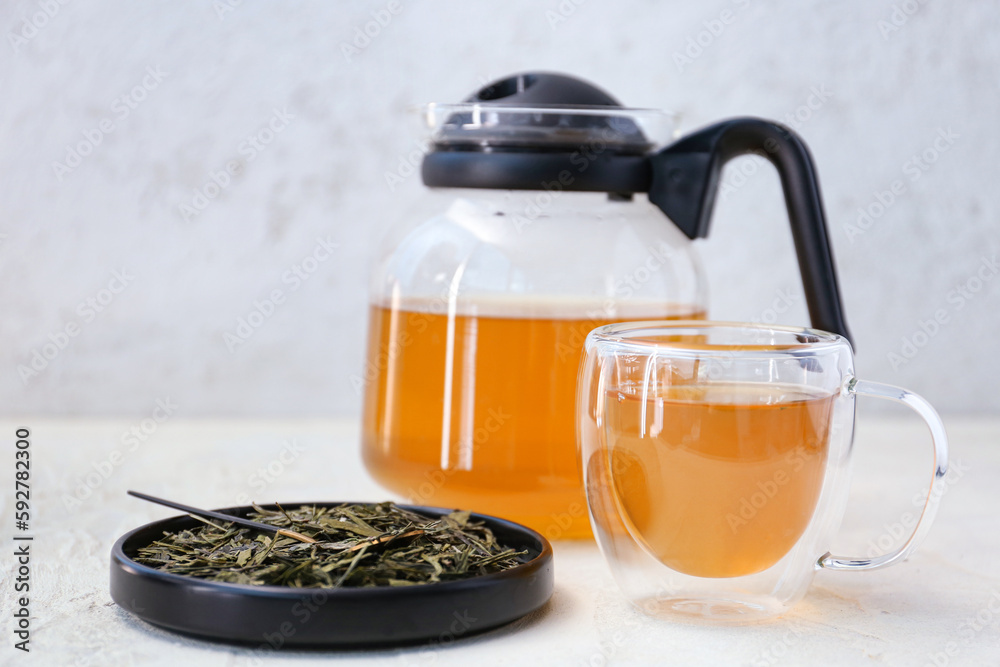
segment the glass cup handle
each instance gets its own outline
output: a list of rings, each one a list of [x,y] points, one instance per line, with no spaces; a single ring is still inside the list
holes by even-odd
[[[892,553],[870,558],[845,558],[833,556],[828,552],[818,560],[817,566],[824,569],[861,571],[884,567],[906,558],[926,536],[938,508],[942,491],[941,485],[948,469],[948,445],[943,423],[934,408],[923,398],[904,389],[885,384],[859,380],[852,378],[847,382],[846,389],[848,393],[892,400],[906,405],[918,413],[930,429],[934,451],[934,475],[919,520],[908,540],[898,549]]]

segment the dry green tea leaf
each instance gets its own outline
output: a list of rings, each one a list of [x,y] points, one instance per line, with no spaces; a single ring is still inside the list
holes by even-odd
[[[251,585],[273,585],[297,587],[335,587],[401,586],[457,580],[509,569],[522,563],[527,552],[502,547],[484,523],[472,520],[468,511],[457,511],[440,518],[427,517],[387,502],[375,504],[346,504],[330,508],[311,506],[290,509],[266,510],[255,505],[249,518],[306,535],[318,541],[313,545],[281,536],[274,537],[232,524],[211,521],[200,527],[169,533],[139,550],[136,561],[163,571],[210,580]]]

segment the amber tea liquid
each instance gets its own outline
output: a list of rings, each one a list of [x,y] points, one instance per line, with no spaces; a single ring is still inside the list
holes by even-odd
[[[648,552],[675,571],[702,577],[735,577],[763,571],[778,562],[797,542],[812,518],[823,481],[834,396],[803,387],[761,383],[710,383],[660,388],[652,398],[612,391],[607,396],[605,425],[615,499],[630,530]]]
[[[377,306],[371,308],[363,424],[363,453],[368,470],[383,485],[417,503],[475,510],[526,524],[552,538],[584,537],[591,535],[576,451],[575,397],[578,368],[584,340],[591,329],[614,321],[702,318],[702,313],[661,304],[650,304],[595,317],[583,314],[601,310],[573,302],[540,300],[532,303],[486,304],[476,315],[433,312],[424,304],[392,308]]]

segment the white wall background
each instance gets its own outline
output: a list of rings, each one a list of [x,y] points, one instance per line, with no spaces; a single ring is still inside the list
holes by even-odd
[[[999,408],[1000,276],[976,282],[976,274],[999,250],[1000,9],[993,3],[717,0],[712,2],[584,1],[409,2],[350,63],[341,50],[386,2],[268,2],[246,0],[224,13],[218,2],[74,2],[30,1],[0,5],[0,386],[0,412],[7,414],[149,414],[156,400],[169,397],[184,415],[356,415],[361,402],[349,379],[362,368],[369,260],[376,241],[390,225],[406,219],[422,194],[417,175],[392,192],[384,179],[416,145],[408,104],[459,100],[486,81],[529,68],[563,71],[595,81],[629,105],[679,110],[687,130],[730,116],[750,114],[782,119],[800,109],[817,88],[832,95],[798,124],[819,166],[846,307],[863,376],[917,389],[945,412],[996,412]],[[784,289],[800,299],[781,322],[806,323],[805,309],[777,179],[769,166],[761,169],[717,206],[711,237],[700,245],[710,278],[712,316],[727,319],[758,317]],[[288,299],[246,343],[231,353],[222,337],[274,288],[283,288]],[[229,162],[242,159],[242,172],[198,216],[186,221],[178,209]],[[297,291],[282,283],[282,275],[327,236],[340,246]],[[846,228],[897,179],[906,189],[862,235],[849,239]],[[240,153],[240,144],[267,124],[277,108],[295,116],[252,161]],[[80,332],[36,375],[23,380],[17,368],[73,324]],[[61,180],[53,167],[107,118],[113,130]],[[893,369],[890,359],[939,310],[948,318],[908,362]],[[92,320],[78,305],[99,296],[118,269],[135,278]],[[905,163],[933,146],[940,129],[958,136],[915,181]],[[726,10],[733,19],[683,68],[674,59]],[[117,100],[142,83],[149,67],[166,73],[132,110]],[[746,158],[729,166],[728,179],[757,166]],[[979,290],[959,298],[957,285]]]

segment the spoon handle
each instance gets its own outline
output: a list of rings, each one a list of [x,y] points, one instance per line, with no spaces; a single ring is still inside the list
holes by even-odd
[[[275,526],[218,512],[197,508],[128,489],[128,494],[141,499],[185,512],[191,514],[207,518],[211,518],[244,526],[267,532],[289,537],[305,543],[316,543],[317,540],[292,530],[282,529]]]

